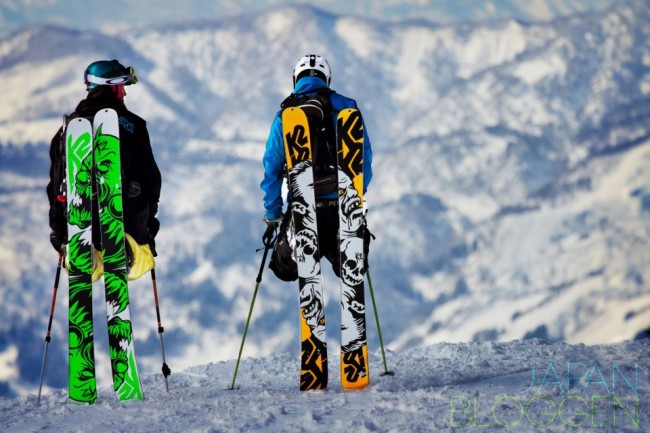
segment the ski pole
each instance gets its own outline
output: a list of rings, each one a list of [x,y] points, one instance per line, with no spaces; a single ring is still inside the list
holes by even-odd
[[[63,255],[64,254],[60,253],[59,254],[54,284],[52,297],[50,310],[49,319],[45,341],[45,346],[41,369],[39,386],[37,404],[40,404],[41,395],[47,356],[49,343],[51,340],[51,330],[55,305],[56,298],[58,290],[59,283],[62,265]]]
[[[262,276],[268,252],[273,246],[276,240],[275,233],[275,226],[269,226],[263,237],[264,252],[259,271],[256,279],[256,283],[251,301],[247,319],[245,325],[241,343],[230,390],[235,390],[235,383],[242,353],[252,314],[255,301],[258,291],[259,286],[262,280]]]
[[[157,319],[158,331],[160,339],[161,350],[162,358],[162,371],[165,381],[166,391],[169,392],[168,380],[167,378],[171,373],[170,369],[166,363],[163,336],[164,329],[161,324],[160,310],[159,305],[156,280],[155,269],[152,268],[151,271],[152,284],[154,296],[155,306]]]
[[[371,297],[376,321],[382,356],[385,371],[379,375],[384,376],[394,376],[394,372],[388,370],[385,353],[383,340],[381,330],[377,308],[375,300],[373,287],[369,271],[369,269],[366,269],[366,273],[368,281],[369,290]]]

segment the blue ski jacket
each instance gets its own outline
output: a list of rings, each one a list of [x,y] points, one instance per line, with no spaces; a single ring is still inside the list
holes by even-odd
[[[265,218],[270,221],[278,220],[282,216],[283,210],[282,189],[286,159],[283,137],[283,130],[280,109],[274,118],[266,145],[263,161],[265,172],[260,186],[264,193]],[[325,81],[317,77],[307,76],[297,81],[293,94],[306,94],[315,93],[320,89],[328,87]],[[372,154],[371,143],[364,123],[364,158],[363,162],[364,194],[372,178]],[[336,122],[337,113],[346,108],[358,108],[355,100],[333,92],[329,97],[335,112],[332,121]],[[338,198],[336,190],[328,195],[315,198],[320,199],[334,199]],[[290,194],[288,194],[286,202],[290,202]]]

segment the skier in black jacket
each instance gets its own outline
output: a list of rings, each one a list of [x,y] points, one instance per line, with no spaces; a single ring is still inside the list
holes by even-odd
[[[122,175],[123,209],[124,230],[138,245],[149,247],[152,255],[156,256],[154,239],[159,229],[159,222],[156,217],[161,187],[161,175],[153,154],[145,120],[126,109],[123,98],[126,94],[125,86],[136,83],[137,79],[132,68],[126,68],[116,60],[100,60],[89,65],[84,72],[87,95],[85,99],[79,102],[75,110],[68,118],[83,117],[92,120],[97,111],[106,108],[114,109],[118,113]],[[62,126],[51,141],[50,152],[51,163],[50,172],[50,181],[46,188],[50,206],[49,221],[51,230],[50,241],[57,252],[64,252],[67,241],[67,226],[65,194],[65,157],[64,130]],[[92,227],[99,227],[97,196],[93,195]],[[96,250],[101,250],[101,238],[99,230],[93,230],[93,244]]]

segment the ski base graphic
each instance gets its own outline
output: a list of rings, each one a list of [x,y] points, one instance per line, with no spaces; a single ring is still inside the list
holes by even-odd
[[[118,400],[144,399],[135,359],[133,333],[130,315],[126,260],[125,239],[122,210],[123,211],[119,128],[118,115],[113,109],[103,109],[96,114],[93,122],[94,152],[101,238],[103,253],[104,280],[110,355],[114,389]]]
[[[363,122],[360,112],[355,109],[344,109],[338,114],[337,123],[339,214],[341,312],[341,384],[344,389],[359,389],[369,385],[369,366],[367,350],[364,285],[365,271],[364,237],[365,235],[363,189],[363,163],[364,145]]]
[[[294,253],[297,265],[300,294],[301,365],[300,390],[321,389],[327,387],[327,358],[326,335],[319,248],[318,243],[316,213],[309,127],[305,113],[299,108],[291,107],[282,111],[282,120],[285,150],[288,171],[289,185],[292,196],[291,208],[296,242]]]
[[[69,296],[69,396],[71,400],[84,403],[93,403],[97,397],[95,370],[92,295],[92,234],[91,230],[92,214],[92,169],[93,165],[92,144],[92,126],[86,118],[76,118],[69,121],[66,128],[66,191],[68,219],[67,267],[68,271]]]
[[[92,230],[99,230],[101,235],[109,347],[114,388],[118,400],[144,399],[135,357],[133,332],[130,318],[125,246],[122,213],[121,168],[119,130],[119,121],[115,110],[105,109],[97,113],[92,124],[86,118],[73,118],[66,127],[66,173],[68,221],[67,266],[69,277],[69,395],[71,400],[92,404],[97,398],[94,349],[92,289],[94,252],[92,242]],[[97,194],[98,202],[100,227],[92,227],[92,195]]]

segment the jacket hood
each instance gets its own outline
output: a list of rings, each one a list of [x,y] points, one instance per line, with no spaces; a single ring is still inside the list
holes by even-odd
[[[320,78],[312,76],[307,76],[298,80],[293,90],[293,94],[307,93],[312,91],[316,91],[323,88],[329,88],[326,82]]]
[[[77,105],[75,112],[84,117],[92,116],[101,109],[106,108],[111,108],[117,111],[125,110],[126,107],[123,101],[119,100],[113,91],[109,86],[99,86],[88,91],[87,97]]]

